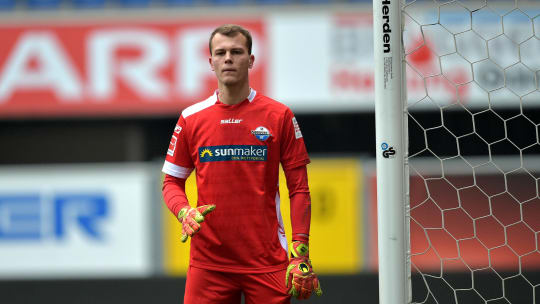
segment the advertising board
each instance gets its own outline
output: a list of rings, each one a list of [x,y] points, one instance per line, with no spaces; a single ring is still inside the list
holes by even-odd
[[[107,18],[51,18],[41,21],[0,23],[3,43],[0,47],[0,117],[86,116],[127,116],[176,115],[185,107],[208,97],[216,88],[216,81],[208,63],[208,37],[214,28],[224,23],[237,23],[249,29],[253,35],[255,61],[250,84],[255,90],[286,104],[297,113],[374,111],[374,94],[372,6],[359,5],[349,9],[268,11],[260,14],[246,14],[241,9],[218,18],[213,14],[196,18],[171,18],[164,12],[141,17]],[[404,18],[405,28],[404,36],[408,99],[412,109],[433,110],[458,102],[468,108],[507,107],[536,107],[538,58],[537,22],[524,13],[534,16],[538,9],[515,11],[501,18],[494,9],[506,12],[510,8],[493,6],[472,12],[455,5],[444,5],[439,19],[439,9],[420,1],[410,5]]]
[[[157,18],[149,21],[131,20],[86,21],[72,20],[59,22],[49,21],[41,23],[0,25],[3,42],[0,46],[0,116],[7,117],[32,116],[75,116],[176,115],[187,106],[205,99],[212,94],[216,88],[215,78],[208,62],[208,38],[213,29],[228,20],[211,19],[176,21],[162,21]],[[265,45],[265,29],[260,21],[237,17],[234,22],[246,26],[253,32],[254,40],[253,52],[258,56]],[[260,90],[265,90],[265,61],[261,55],[251,73],[252,85]]]
[[[75,277],[145,276],[151,273],[150,232],[151,217],[149,211],[151,174],[143,165],[110,165],[42,166],[32,166],[2,167],[0,174],[0,278],[52,278]]]

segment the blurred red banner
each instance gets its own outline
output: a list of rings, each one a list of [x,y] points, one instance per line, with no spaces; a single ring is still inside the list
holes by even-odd
[[[208,62],[208,38],[214,28],[225,23],[241,24],[250,30],[254,39],[255,64],[251,74],[251,87],[264,92],[266,81],[264,74],[266,60],[260,54],[266,43],[266,31],[263,22],[258,19],[244,19],[240,17],[233,20],[216,20],[164,22],[123,21],[65,22],[25,25],[0,25],[1,42],[0,47],[0,117],[89,116],[176,115],[186,106],[205,99],[213,93],[217,84]]]

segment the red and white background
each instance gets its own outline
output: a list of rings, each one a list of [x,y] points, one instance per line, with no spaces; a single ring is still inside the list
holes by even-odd
[[[164,22],[158,20],[148,21],[112,21],[88,22],[63,20],[59,22],[38,23],[31,25],[0,25],[0,31],[3,42],[0,46],[0,116],[7,117],[36,116],[114,116],[167,114],[175,116],[185,107],[212,94],[216,86],[208,61],[208,35],[215,27],[225,22],[215,20]],[[234,21],[251,29],[255,40],[254,53],[260,54],[266,41],[265,27],[261,21],[238,18]],[[266,83],[265,74],[265,59],[259,59],[251,75],[252,85],[264,91]]]
[[[355,11],[278,14],[269,13],[255,17],[228,17],[218,21],[213,18],[163,19],[147,17],[141,19],[125,18],[117,20],[84,18],[55,21],[35,21],[30,25],[11,22],[0,26],[2,41],[0,48],[0,117],[62,116],[121,116],[176,115],[181,109],[210,95],[217,86],[208,63],[208,37],[212,29],[223,23],[239,23],[250,29],[254,37],[255,64],[251,74],[251,85],[258,90],[289,105],[296,112],[373,111],[373,63],[372,20],[370,8],[366,7]],[[410,100],[417,101],[427,95],[439,106],[455,101],[458,93],[460,102],[479,107],[486,106],[488,95],[475,83],[467,84],[473,77],[471,66],[459,55],[445,56],[441,62],[444,76],[431,77],[425,81],[418,74],[429,75],[442,72],[437,49],[430,48],[431,40],[445,38],[425,30],[425,43],[421,48],[422,34],[416,31],[408,32],[409,67],[408,92]],[[511,107],[516,98],[505,91],[492,96],[492,101]],[[476,45],[475,36],[459,36],[462,45]],[[490,19],[479,19],[480,25],[488,28],[498,26]],[[527,27],[520,18],[507,21],[514,24],[514,28]],[[497,81],[497,71],[493,71],[485,81]],[[417,105],[427,109],[433,106],[433,102],[422,102]],[[429,20],[431,12],[427,11],[418,15]],[[464,57],[470,56],[470,50],[461,49]],[[500,48],[501,57],[511,51]],[[479,65],[477,69],[490,68]],[[522,79],[519,73],[513,76]],[[527,64],[537,65],[536,61]]]

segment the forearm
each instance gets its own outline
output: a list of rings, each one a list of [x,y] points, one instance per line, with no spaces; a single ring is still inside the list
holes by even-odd
[[[162,191],[163,198],[169,210],[176,216],[183,207],[190,206],[185,192],[185,179],[177,178],[170,175],[166,174],[163,182]]]
[[[309,239],[310,224],[311,216],[311,204],[310,197],[309,193],[298,193],[290,198],[291,202],[291,216],[292,236],[292,240],[297,241],[301,241],[307,243]]]
[[[305,165],[301,167],[285,170],[290,196],[291,208],[292,241],[290,249],[291,255],[287,269],[286,276],[286,285],[289,294],[299,299],[308,299],[313,292],[319,296],[322,296],[322,290],[317,277],[313,270],[309,256],[309,235],[311,215],[311,202],[307,178],[307,169]]]
[[[307,243],[309,239],[310,224],[311,218],[311,202],[307,174],[307,170],[306,166],[301,166],[296,168],[285,170],[287,184],[289,191],[291,216],[292,236],[292,240],[302,241]]]

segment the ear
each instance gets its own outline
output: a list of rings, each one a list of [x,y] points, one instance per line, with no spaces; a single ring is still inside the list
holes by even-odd
[[[251,69],[253,66],[255,59],[255,57],[252,53],[250,56],[249,68]]]
[[[212,71],[215,71],[213,65],[212,57],[210,56],[208,59],[210,66]]]

